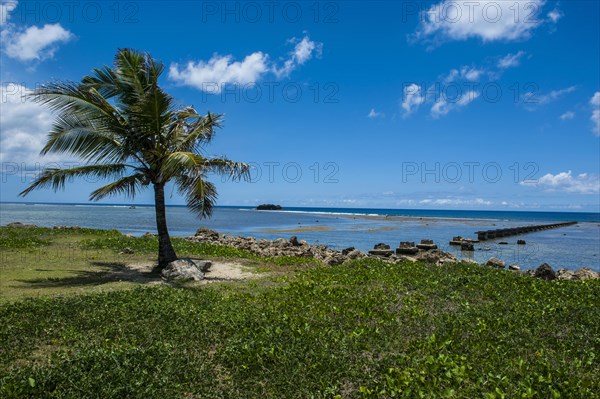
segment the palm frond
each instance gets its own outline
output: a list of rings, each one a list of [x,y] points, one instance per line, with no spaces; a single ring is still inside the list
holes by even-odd
[[[90,200],[97,201],[106,197],[109,197],[117,195],[123,195],[127,198],[133,199],[138,191],[145,187],[147,187],[150,182],[146,175],[142,173],[138,173],[130,176],[123,177],[114,182],[108,184],[94,191],[90,195]]]
[[[86,176],[93,176],[99,178],[105,178],[119,176],[126,170],[127,165],[121,164],[102,164],[98,165],[89,165],[65,169],[49,168],[44,170],[40,174],[29,187],[20,193],[19,196],[25,196],[35,189],[51,187],[54,191],[63,189],[67,180],[77,177]]]
[[[212,215],[213,208],[217,199],[217,194],[216,187],[210,182],[205,180],[204,176],[199,175],[194,177],[186,176],[179,176],[175,178],[179,193],[185,196],[186,200],[186,204],[189,209],[201,217],[208,217]]]
[[[250,178],[250,165],[241,162],[237,162],[224,158],[212,158],[214,159],[209,159],[204,163],[203,167],[206,172],[211,172],[223,176],[225,176],[235,181],[243,180],[248,182]]]

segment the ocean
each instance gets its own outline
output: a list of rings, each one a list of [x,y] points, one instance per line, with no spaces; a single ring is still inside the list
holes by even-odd
[[[600,272],[600,213],[437,210],[379,209],[323,208],[287,208],[282,211],[257,211],[248,207],[216,207],[211,219],[199,219],[183,206],[168,206],[167,218],[171,234],[175,236],[192,236],[199,227],[207,227],[224,234],[251,236],[268,239],[295,236],[312,244],[323,244],[335,249],[353,247],[367,252],[376,243],[387,243],[394,248],[402,241],[418,241],[431,238],[441,249],[482,263],[492,257],[497,257],[510,264],[519,264],[522,269],[532,269],[546,262],[554,268],[577,269],[584,266]],[[0,224],[4,225],[16,221],[50,227],[57,225],[73,225],[101,229],[116,229],[122,232],[137,235],[156,231],[153,206],[138,205],[60,204],[1,203],[0,208]],[[454,237],[477,238],[476,231],[577,220],[576,225],[476,243],[474,253],[463,252],[447,243]],[[526,240],[527,245],[516,245],[518,239]],[[502,240],[508,245],[499,245]]]

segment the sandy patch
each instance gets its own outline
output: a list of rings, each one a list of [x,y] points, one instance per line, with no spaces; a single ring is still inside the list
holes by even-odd
[[[211,261],[212,265],[209,270],[205,274],[204,280],[199,282],[204,284],[221,281],[231,281],[257,278],[259,275],[252,273],[252,268],[245,266],[241,263],[228,261]],[[120,279],[128,281],[144,283],[163,283],[164,281],[158,276],[151,274],[154,263],[133,263],[127,264],[125,268],[117,271],[111,272],[118,275]]]

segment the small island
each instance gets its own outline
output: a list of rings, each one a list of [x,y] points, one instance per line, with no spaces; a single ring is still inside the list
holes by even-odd
[[[261,204],[256,207],[256,210],[281,210],[283,209],[282,206],[273,204]]]

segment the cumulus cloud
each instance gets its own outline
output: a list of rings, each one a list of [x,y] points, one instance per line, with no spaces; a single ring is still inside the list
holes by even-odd
[[[425,102],[425,98],[422,94],[422,89],[419,85],[412,83],[404,88],[404,98],[402,102],[401,106],[404,110],[404,115],[405,117],[409,115],[419,108],[419,106]]]
[[[0,37],[0,44],[2,44],[2,51],[9,57],[23,62],[36,61],[41,61],[52,58],[60,45],[65,43],[73,39],[74,35],[59,24],[46,24],[40,28],[36,26],[22,27],[16,25],[10,22],[10,14],[16,7],[18,3],[2,1],[0,4],[0,24],[1,28]]]
[[[43,146],[54,119],[50,111],[40,105],[24,98],[32,91],[26,87],[13,83],[0,85],[0,92],[2,104],[0,108],[0,162],[12,162],[29,165],[40,161],[39,153]],[[54,161],[49,157],[44,157],[44,161]]]
[[[379,118],[385,116],[383,113],[375,111],[375,110],[373,107],[368,114],[367,117],[371,119]]]
[[[521,40],[529,38],[534,30],[544,21],[539,17],[546,0],[526,0],[504,1],[483,0],[475,2],[467,1],[443,0],[422,13],[421,22],[415,34],[413,39],[437,44],[448,41],[458,41],[476,38],[484,42]]]
[[[5,52],[9,57],[22,61],[43,60],[52,58],[61,43],[65,43],[72,39],[73,34],[64,28],[59,24],[47,24],[40,28],[32,26],[21,32],[9,32],[5,37],[6,46],[5,47]]]
[[[498,68],[502,69],[506,69],[520,65],[520,61],[522,57],[526,54],[524,51],[520,51],[514,54],[508,54],[500,59],[498,62]]]
[[[600,176],[584,173],[574,176],[570,170],[569,171],[556,174],[548,173],[536,181],[524,181],[519,183],[522,185],[529,186],[533,186],[541,188],[545,191],[552,192],[563,192],[581,194],[596,194],[600,192]]]
[[[223,89],[224,85],[233,83],[240,84],[246,84],[258,81],[269,69],[267,65],[268,61],[268,55],[261,52],[255,52],[245,57],[243,61],[233,61],[233,56],[229,55],[223,56],[216,54],[207,62],[201,61],[196,62],[192,61],[188,62],[186,66],[181,68],[177,63],[171,65],[169,71],[169,78],[178,83],[194,87],[203,91],[207,91],[218,93]]]
[[[566,111],[568,112],[563,113],[559,118],[564,121],[566,120],[570,120],[574,118],[575,117],[575,113],[571,111]]]
[[[169,78],[177,83],[193,87],[206,92],[214,93],[220,93],[227,84],[239,84],[243,85],[256,83],[269,73],[273,73],[278,78],[286,77],[299,66],[304,64],[315,56],[320,56],[322,49],[322,43],[316,43],[307,36],[301,39],[292,38],[287,42],[296,44],[281,67],[272,62],[269,54],[258,51],[247,56],[241,61],[235,61],[233,55],[222,55],[216,54],[207,61],[190,61],[186,64],[181,66],[177,63],[171,64],[169,70]]]
[[[600,136],[600,91],[595,93],[590,102],[593,108],[591,118],[593,125],[593,133],[598,136]]]

